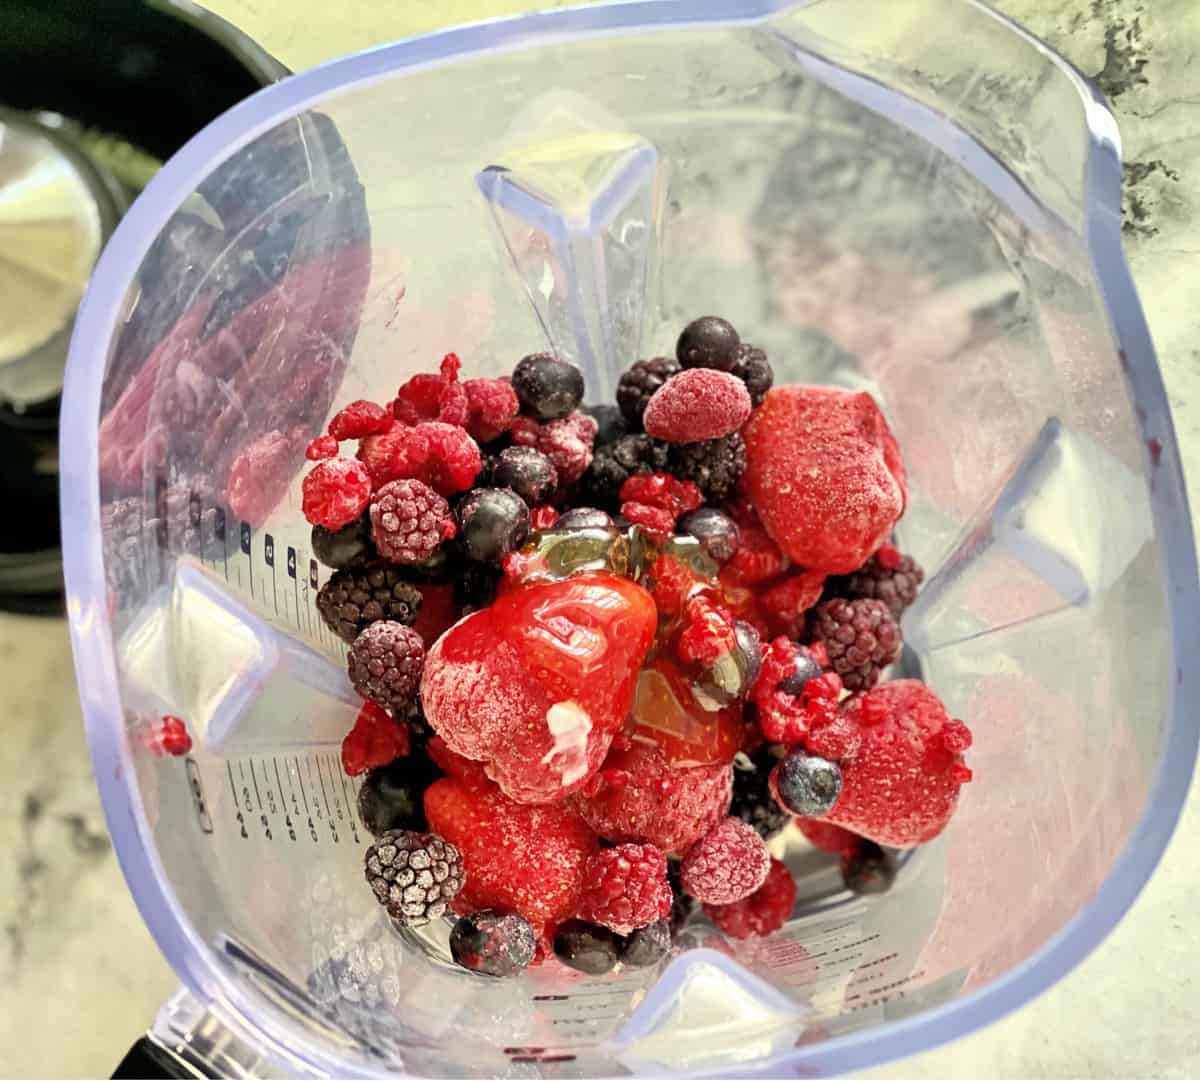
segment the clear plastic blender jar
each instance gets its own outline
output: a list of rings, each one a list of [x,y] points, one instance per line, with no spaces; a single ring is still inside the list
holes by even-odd
[[[1044,47],[972,0],[824,0],[814,3],[644,0],[450,30],[347,58],[268,88],[209,126],[168,163],[115,233],[78,314],[62,420],[64,544],[78,676],[99,785],[118,854],[143,916],[186,988],[160,1015],[155,1038],[223,1073],[269,1075],[601,1076],[634,1073],[774,1075],[843,1071],[916,1051],[988,1021],[1037,993],[1088,953],[1132,901],[1163,850],[1188,785],[1196,746],[1195,681],[1181,653],[1198,639],[1195,553],[1175,442],[1150,339],[1119,247],[1120,163],[1114,120],[1083,79]],[[975,779],[944,836],[906,859],[894,890],[878,899],[849,896],[828,862],[800,843],[787,849],[800,894],[788,928],[767,939],[730,942],[700,922],[665,966],[591,979],[550,964],[513,983],[490,982],[446,964],[439,945],[398,939],[360,878],[365,835],[336,751],[357,710],[339,643],[315,615],[314,592],[330,573],[313,559],[298,497],[304,446],[343,401],[390,398],[399,383],[453,348],[471,375],[499,375],[534,348],[552,348],[585,368],[591,402],[609,398],[618,372],[638,357],[667,351],[686,320],[708,311],[724,314],[770,353],[779,382],[825,382],[872,391],[886,410],[905,454],[911,487],[901,538],[930,574],[905,622],[908,658],[973,730]],[[185,758],[156,754],[146,732],[163,713],[185,717],[195,745]]]

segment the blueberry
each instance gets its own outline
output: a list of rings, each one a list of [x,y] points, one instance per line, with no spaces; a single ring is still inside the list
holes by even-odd
[[[449,945],[454,961],[463,967],[488,976],[503,977],[515,975],[527,968],[534,957],[536,949],[536,938],[530,925],[520,916],[513,914],[501,914],[491,910],[484,910],[460,917],[450,932]]]
[[[743,682],[747,692],[757,680],[762,668],[762,648],[760,636],[755,628],[750,624],[744,621],[737,621],[735,625],[735,634],[739,651],[745,660],[745,674]]]
[[[888,891],[895,880],[897,868],[894,856],[876,843],[863,839],[855,849],[842,856],[841,867],[843,881],[847,889],[856,894],[862,895],[881,894]]]
[[[810,679],[820,676],[822,671],[820,666],[808,650],[802,646],[797,649],[795,671],[780,683],[779,688],[786,693],[794,695],[800,695],[806,682]]]
[[[554,937],[554,951],[559,960],[567,966],[590,975],[602,975],[612,969],[619,960],[620,936],[607,928],[573,918],[559,926]]]
[[[717,316],[704,316],[688,324],[681,334],[676,347],[676,358],[683,368],[711,368],[727,372],[731,371],[738,362],[740,341],[738,331],[727,321]]]
[[[554,493],[558,480],[557,472],[550,458],[532,447],[515,446],[501,451],[496,460],[492,473],[492,482],[496,487],[510,488],[525,501],[526,505],[535,506],[547,502]]]
[[[610,444],[630,432],[628,424],[618,405],[605,404],[586,406],[582,410],[597,421],[598,428],[594,441],[594,447],[600,447]]]
[[[637,929],[624,938],[620,945],[620,961],[625,965],[636,968],[647,967],[657,963],[669,952],[671,943],[671,926],[668,919],[661,919],[645,927]]]
[[[576,507],[565,512],[554,524],[554,528],[563,530],[584,529],[609,529],[614,527],[613,519],[604,511],[588,507]]]
[[[373,769],[368,772],[358,795],[357,806],[359,817],[364,827],[376,837],[389,830],[406,830],[423,832],[428,828],[423,809],[423,793],[440,775],[440,771],[423,755],[414,755],[401,758],[386,766]]]
[[[524,543],[530,531],[530,514],[527,504],[513,491],[503,488],[483,488],[471,490],[459,505],[458,512],[462,545],[465,552],[471,559],[486,563],[499,563],[503,557]]]
[[[827,813],[836,803],[842,789],[842,774],[837,764],[797,749],[788,753],[774,770],[773,786],[780,804],[793,815],[804,817],[818,817]]]
[[[697,901],[683,891],[680,876],[680,861],[673,859],[668,859],[668,881],[672,889],[673,897],[671,910],[668,917],[669,930],[673,933],[677,933],[687,922],[697,907]]]
[[[360,517],[338,530],[332,531],[318,525],[313,526],[311,537],[312,554],[322,563],[334,569],[341,569],[374,557],[374,550],[370,538],[370,523],[368,513],[364,512]]]
[[[678,523],[678,527],[681,531],[698,539],[708,554],[719,563],[724,563],[732,557],[738,548],[739,532],[736,524],[729,516],[714,508],[702,507],[685,515]]]
[[[575,410],[581,401],[584,391],[584,377],[577,367],[549,353],[539,353],[524,357],[515,367],[512,376],[512,385],[524,410],[543,422],[563,418]]]

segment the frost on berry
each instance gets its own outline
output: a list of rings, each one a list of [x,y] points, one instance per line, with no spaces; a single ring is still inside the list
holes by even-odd
[[[769,871],[763,884],[749,896],[740,901],[722,905],[704,904],[704,911],[718,928],[731,937],[740,939],[766,936],[782,928],[792,913],[796,896],[796,886],[788,867],[781,861],[772,857]]]
[[[519,400],[508,379],[494,379],[480,378],[466,381],[463,385],[467,397],[468,411],[465,427],[469,434],[481,443],[490,442],[506,432],[519,412]]]
[[[363,704],[357,716],[354,727],[343,740],[341,750],[341,759],[344,772],[350,776],[357,776],[372,768],[388,765],[397,758],[408,754],[410,749],[409,731],[406,725],[397,721],[378,704],[368,701]]]
[[[700,901],[713,904],[729,904],[746,898],[762,885],[770,869],[770,856],[764,841],[754,829],[740,819],[728,817],[721,821],[694,846],[688,851],[681,865],[681,881],[685,891]]]
[[[370,501],[371,479],[364,465],[356,459],[338,457],[319,463],[304,479],[302,486],[302,510],[306,519],[312,524],[336,531],[357,519]]]
[[[271,431],[256,438],[233,460],[226,486],[226,501],[233,514],[256,527],[262,524],[285,495],[291,479],[293,466],[291,441],[283,432]]]
[[[388,430],[393,422],[391,411],[375,403],[361,399],[352,402],[335,414],[329,425],[329,435],[337,440],[348,440],[359,439]]]
[[[667,380],[649,399],[642,417],[644,429],[650,436],[674,443],[691,443],[721,438],[739,430],[750,416],[752,406],[749,393],[744,382],[733,375],[707,368],[696,368],[683,371]]]
[[[664,853],[654,845],[624,844],[599,851],[589,862],[579,909],[580,918],[609,928],[623,935],[667,916],[671,910],[672,893],[667,877],[667,863]]]

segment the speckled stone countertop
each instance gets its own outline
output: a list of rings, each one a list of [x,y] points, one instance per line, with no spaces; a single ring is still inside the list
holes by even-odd
[[[106,837],[80,720],[64,623],[0,616],[0,674],[7,731],[0,748],[0,913],[5,933],[0,945],[0,1072],[8,1076],[106,1076],[177,983],[139,920]],[[1200,77],[1192,66],[1200,45],[1200,6],[1193,0],[1002,0],[996,5],[1065,55],[1100,84],[1118,115],[1126,160],[1125,241],[1166,379],[1194,507],[1200,507],[1200,308],[1195,299],[1200,271]],[[1195,1004],[1200,968],[1200,922],[1193,897],[1200,877],[1200,805],[1194,792],[1179,828],[1156,877],[1112,936],[1053,990],[982,1032],[909,1060],[864,1074],[870,1077],[1191,1077],[1200,1075],[1200,1035]],[[425,4],[356,0],[345,6],[302,0],[283,5],[256,0],[210,0],[209,6],[248,32],[293,69],[377,43],[445,25],[518,12],[534,5],[518,0],[448,0]]]

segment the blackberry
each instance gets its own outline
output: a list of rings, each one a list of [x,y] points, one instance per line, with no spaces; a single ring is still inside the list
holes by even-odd
[[[669,952],[671,944],[671,928],[669,920],[664,918],[632,932],[619,943],[619,958],[623,965],[635,968],[647,967],[657,963]]]
[[[499,567],[465,559],[456,566],[452,585],[455,602],[466,610],[477,610],[489,606],[493,601],[502,573]]]
[[[463,916],[457,920],[450,934],[449,945],[453,959],[462,967],[488,976],[505,977],[517,974],[529,966],[536,953],[536,937],[528,922],[516,914],[501,914],[489,909]]]
[[[498,488],[511,488],[529,507],[549,502],[558,484],[558,473],[548,457],[532,447],[516,446],[504,450],[494,459],[488,482]]]
[[[367,773],[357,798],[357,811],[364,828],[377,838],[389,830],[408,830],[423,831],[428,828],[423,808],[423,795],[426,788],[441,776],[440,770],[424,754],[416,753],[399,758],[389,765],[372,769]]]
[[[718,503],[732,497],[746,464],[745,447],[742,436],[736,432],[718,439],[686,444],[672,444],[669,454],[670,470],[679,479],[693,481],[698,485],[708,501]]]
[[[689,323],[680,335],[676,347],[676,358],[683,368],[711,368],[727,372],[731,371],[736,361],[741,342],[737,331],[728,321],[716,316],[704,316]]]
[[[610,971],[618,962],[621,943],[620,936],[607,928],[576,919],[571,919],[560,925],[555,932],[553,943],[554,951],[559,960],[567,966],[590,975],[602,975]]]
[[[369,510],[373,540],[380,556],[395,563],[418,564],[432,556],[444,539],[454,535],[454,522],[445,499],[422,481],[411,479],[401,479],[387,482],[372,495]]]
[[[331,531],[320,525],[313,526],[311,536],[311,550],[316,559],[325,565],[334,569],[343,569],[371,559],[374,555],[374,550],[370,537],[370,522],[369,513],[365,512],[356,519],[339,530]]]
[[[604,511],[595,508],[585,507],[574,507],[562,514],[554,524],[554,529],[559,530],[594,529],[611,529],[614,525],[612,517]]]
[[[351,683],[362,696],[387,709],[405,711],[416,695],[424,661],[425,650],[421,637],[410,628],[398,622],[383,620],[368,625],[355,639],[348,654],[348,670]]]
[[[524,357],[513,370],[512,385],[524,412],[544,422],[563,418],[573,412],[582,400],[584,389],[584,376],[577,367],[549,353],[539,353]]]
[[[893,662],[899,655],[902,644],[900,629],[888,608],[882,601],[870,599],[833,599],[822,604],[815,610],[814,635],[824,643],[832,668],[840,675],[847,690],[852,692],[866,690],[877,684],[882,669]]]
[[[629,428],[625,418],[618,406],[607,403],[583,407],[583,411],[597,421],[598,426],[593,445],[597,448],[614,442],[619,438],[629,433]]]
[[[789,752],[775,768],[772,778],[772,789],[782,807],[795,816],[808,818],[821,817],[829,812],[837,802],[842,786],[842,772],[836,763],[796,749]]]
[[[670,378],[682,369],[674,358],[660,356],[638,361],[620,376],[616,391],[616,401],[621,412],[630,425],[637,430],[641,430],[642,416],[650,397]]]
[[[924,577],[924,571],[911,556],[897,554],[887,562],[897,564],[888,567],[881,563],[880,554],[873,555],[858,571],[831,584],[830,588],[838,590],[835,595],[850,599],[876,599],[886,604],[893,617],[898,620],[915,599]]]
[[[581,481],[581,494],[589,503],[608,511],[614,511],[620,507],[620,488],[631,475],[666,471],[668,452],[667,445],[644,434],[634,434],[621,437],[612,444],[596,449],[590,466]]]
[[[530,530],[530,511],[524,500],[515,492],[507,488],[482,488],[471,490],[459,505],[457,513],[460,525],[461,543],[463,550],[468,557],[479,562],[498,564],[504,557],[525,542]]]
[[[853,893],[861,895],[881,894],[888,891],[894,882],[898,868],[893,854],[875,843],[862,838],[857,845],[842,854],[840,864],[844,886]]]
[[[421,591],[405,579],[397,567],[382,563],[363,567],[352,567],[336,571],[316,594],[316,606],[324,622],[339,638],[352,643],[366,627],[379,620],[388,620],[410,626],[415,623],[422,601]]]
[[[712,507],[702,507],[683,516],[677,523],[678,530],[699,540],[705,551],[718,563],[723,563],[732,558],[737,549],[739,538],[738,526],[729,516]]]
[[[464,884],[465,874],[461,854],[455,846],[435,835],[404,830],[392,830],[386,832],[367,848],[364,858],[365,876],[378,901],[395,921],[406,926],[421,926],[443,915]]]
[[[741,755],[735,759],[733,774],[733,793],[729,814],[740,819],[755,830],[765,840],[769,840],[783,830],[790,820],[790,816],[775,800],[768,783],[772,770],[781,760],[768,744],[749,756]]]
[[[745,384],[749,393],[753,408],[760,405],[773,385],[774,373],[765,351],[754,346],[744,344],[739,347],[736,359],[730,373],[741,379]]]

